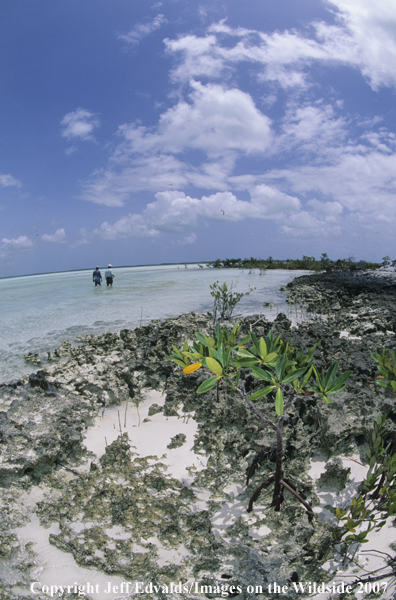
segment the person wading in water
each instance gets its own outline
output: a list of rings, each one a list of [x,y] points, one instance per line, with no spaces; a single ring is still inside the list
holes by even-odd
[[[112,287],[113,281],[113,279],[115,276],[112,271],[112,265],[110,264],[109,263],[108,267],[105,272],[105,276],[107,287],[110,286]]]
[[[101,273],[98,266],[97,266],[95,270],[93,272],[93,281],[95,284],[95,288],[98,284],[99,286],[101,285],[102,277]]]

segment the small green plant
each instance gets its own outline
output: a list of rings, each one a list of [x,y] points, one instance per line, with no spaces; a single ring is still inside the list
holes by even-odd
[[[369,444],[366,452],[369,465],[368,473],[359,488],[359,495],[352,498],[351,505],[341,510],[336,508],[336,515],[341,527],[336,534],[336,538],[340,540],[344,537],[344,541],[350,544],[355,543],[366,543],[368,533],[372,530],[380,531],[389,517],[396,516],[396,454],[392,453],[391,442],[385,443],[386,434],[384,426],[387,416],[378,416],[374,422]]]
[[[274,482],[272,504],[277,512],[284,500],[282,489],[287,489],[312,513],[311,507],[283,477],[283,429],[286,418],[298,398],[317,394],[327,405],[332,402],[330,396],[341,391],[345,387],[350,371],[337,377],[338,363],[333,363],[326,373],[319,373],[314,364],[314,353],[316,345],[306,353],[293,347],[288,341],[284,342],[280,335],[275,338],[271,330],[265,338],[258,339],[252,332],[238,342],[237,338],[241,328],[236,324],[231,333],[217,325],[215,332],[215,338],[196,332],[197,341],[190,346],[186,340],[181,352],[174,345],[172,354],[165,358],[173,361],[183,368],[183,372],[187,375],[201,368],[211,375],[198,387],[197,394],[207,393],[217,385],[217,398],[220,381],[224,381],[230,389],[241,397],[248,408],[267,426],[271,427],[276,434],[276,462],[275,473],[271,474],[254,492],[249,503],[248,512],[250,512],[262,489]],[[249,369],[250,374],[263,382],[264,387],[249,395],[240,383],[241,373],[244,369]],[[270,417],[265,416],[254,402],[266,396],[272,396],[274,402],[275,416],[272,408]]]
[[[396,391],[396,351],[391,351],[387,349],[378,349],[376,354],[371,354],[372,357],[377,364],[377,368],[381,374],[377,379],[377,384],[384,389],[388,391]]]
[[[237,303],[241,300],[243,296],[248,295],[256,289],[249,286],[249,291],[243,293],[239,292],[232,292],[236,285],[233,281],[228,287],[227,283],[220,284],[218,280],[214,284],[210,285],[211,292],[210,293],[214,299],[213,316],[213,322],[215,323],[220,320],[226,320],[230,319]]]
[[[336,514],[341,527],[336,534],[336,538],[351,543],[366,543],[368,533],[374,529],[378,532],[386,523],[388,518],[396,515],[396,442],[388,441],[385,428],[386,415],[377,417],[373,424],[373,429],[370,435],[369,445],[366,452],[369,469],[366,476],[359,489],[359,495],[352,498],[351,505],[342,509],[336,508]],[[396,392],[396,351],[391,352],[387,349],[378,349],[376,354],[371,355],[374,360],[381,375],[377,379],[378,385],[388,391]]]

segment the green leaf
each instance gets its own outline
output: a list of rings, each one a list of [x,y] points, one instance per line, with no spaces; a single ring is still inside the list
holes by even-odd
[[[282,383],[289,383],[294,381],[304,374],[306,370],[306,368],[301,368],[303,369],[295,369],[297,370],[291,372],[284,377],[282,379]]]
[[[188,355],[191,359],[196,360],[201,360],[199,359],[203,358],[203,354],[198,352],[192,352],[188,353]]]
[[[197,339],[198,339],[200,343],[207,347],[210,347],[210,345],[207,340],[206,336],[205,336],[198,332],[195,332],[195,335]]]
[[[235,388],[233,384],[228,378],[224,378],[224,379],[228,385],[232,390],[235,390]]]
[[[381,366],[379,366],[377,367],[382,376],[386,379],[390,379],[392,375],[392,373],[387,369]]]
[[[392,391],[392,387],[388,382],[383,380],[378,380],[377,378],[376,382],[379,386],[388,391]]]
[[[204,358],[206,366],[216,375],[222,375],[223,371],[222,367],[218,362],[218,361],[213,358],[209,357],[208,356],[205,360]]]
[[[183,356],[176,346],[172,344],[172,348],[175,353],[179,358],[183,359]]]
[[[165,356],[164,359],[171,360],[175,362],[177,364],[183,368],[187,365],[179,359],[173,356]]]
[[[326,390],[329,389],[334,381],[336,374],[338,370],[338,363],[336,360],[329,368],[326,374],[324,381],[324,387]]]
[[[276,365],[275,371],[277,379],[281,380],[285,370],[287,362],[287,357],[284,353],[278,361]]]
[[[275,389],[275,386],[268,386],[252,394],[249,398],[249,400],[253,401],[258,399],[267,395],[273,390]]]
[[[235,364],[242,367],[249,367],[254,366],[260,364],[260,361],[252,356],[251,358],[245,357],[247,358],[240,358],[236,359]]]
[[[259,351],[260,357],[264,360],[268,353],[266,344],[263,338],[261,337],[259,341]]]
[[[253,332],[251,332],[250,337],[251,335],[251,339],[255,348],[255,350],[258,354],[259,352],[259,342],[257,338]]]
[[[256,366],[252,366],[251,369],[251,373],[253,376],[269,382],[272,381],[270,374],[266,371]]]
[[[284,401],[282,391],[280,388],[277,389],[275,400],[275,408],[276,412],[279,417],[282,416],[284,407]]]
[[[278,354],[273,352],[268,354],[267,355],[263,361],[264,364],[267,364],[275,360],[278,356]]]
[[[241,348],[237,350],[236,353],[237,358],[242,357],[256,358],[254,354],[252,354],[249,350]]]
[[[214,376],[203,382],[199,387],[197,391],[198,395],[206,392],[215,387],[217,383],[217,381],[221,379],[221,377]]]
[[[250,341],[251,341],[251,335],[249,334],[241,340],[238,344],[239,345],[244,345]]]
[[[301,388],[303,388],[308,382],[312,374],[313,367],[311,366],[301,382]]]
[[[324,385],[323,378],[320,373],[319,373],[315,367],[313,367],[314,374],[316,379],[317,385],[320,391],[324,391]]]
[[[218,348],[216,355],[218,361],[223,367],[225,364],[225,354],[223,342],[221,342]]]
[[[332,394],[342,390],[345,386],[345,383],[349,377],[352,371],[348,371],[341,374],[327,390],[326,388],[326,392],[331,392]]]

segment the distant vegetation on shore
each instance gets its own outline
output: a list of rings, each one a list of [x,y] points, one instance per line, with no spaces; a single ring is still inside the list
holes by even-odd
[[[323,253],[318,261],[314,256],[304,256],[300,259],[287,259],[283,260],[275,259],[271,256],[267,259],[245,258],[218,259],[208,264],[213,268],[227,268],[258,269],[262,270],[273,269],[306,270],[318,271],[345,270],[353,270],[376,269],[383,265],[389,257],[384,257],[384,263],[375,263],[363,261],[355,261],[353,257],[343,259],[331,260],[327,255],[327,253]]]

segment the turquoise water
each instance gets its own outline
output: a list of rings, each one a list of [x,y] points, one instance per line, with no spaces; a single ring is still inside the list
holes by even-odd
[[[193,311],[200,313],[210,311],[213,305],[209,286],[217,280],[228,283],[236,282],[235,291],[246,292],[249,286],[257,288],[252,294],[242,299],[236,308],[238,314],[262,313],[272,320],[278,312],[290,312],[285,302],[285,295],[278,291],[280,287],[306,271],[271,270],[262,275],[257,270],[250,272],[237,269],[202,269],[195,265],[165,266],[126,267],[113,270],[116,275],[113,288],[95,287],[92,282],[92,270],[84,271],[46,274],[4,279],[0,279],[0,301],[2,321],[2,333],[0,341],[0,381],[7,381],[45,366],[46,351],[55,349],[64,340],[74,341],[78,336],[91,333],[118,332],[124,328],[134,328],[155,318],[166,318]],[[22,357],[29,352],[38,353],[43,361],[39,367],[26,363]],[[263,308],[263,302],[275,304],[273,308]]]

